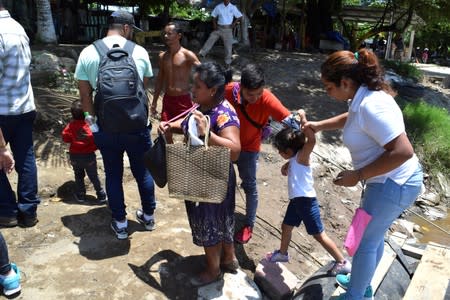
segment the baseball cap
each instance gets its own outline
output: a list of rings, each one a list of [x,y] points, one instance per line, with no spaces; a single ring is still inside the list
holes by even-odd
[[[118,10],[114,12],[113,12],[109,18],[108,19],[108,24],[125,24],[132,25],[133,28],[138,31],[144,31],[136,26],[135,25],[134,16],[130,13],[126,11],[122,10]]]

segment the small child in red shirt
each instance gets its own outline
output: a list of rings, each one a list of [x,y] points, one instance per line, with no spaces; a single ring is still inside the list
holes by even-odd
[[[96,157],[95,151],[97,148],[94,142],[94,138],[88,124],[85,122],[83,111],[80,100],[77,100],[72,103],[71,112],[73,120],[65,127],[62,133],[62,137],[63,141],[70,144],[69,152],[70,156],[70,161],[74,170],[76,187],[75,198],[80,202],[84,202],[86,198],[86,190],[84,180],[86,174],[94,186],[97,196],[97,200],[101,203],[106,203],[107,199],[106,193],[102,187],[98,177]]]

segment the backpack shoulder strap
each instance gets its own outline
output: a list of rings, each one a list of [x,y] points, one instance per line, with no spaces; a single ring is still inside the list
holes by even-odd
[[[123,48],[129,55],[129,57],[131,57],[134,50],[136,44],[134,42],[127,40]]]
[[[103,58],[109,50],[110,50],[102,39],[97,39],[93,44],[99,54],[101,58]]]

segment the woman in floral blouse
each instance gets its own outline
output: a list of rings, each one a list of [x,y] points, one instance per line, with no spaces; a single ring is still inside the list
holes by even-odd
[[[198,203],[186,200],[186,209],[192,233],[194,244],[204,247],[207,266],[199,275],[191,279],[191,284],[196,287],[212,283],[222,279],[223,271],[235,272],[239,266],[235,254],[233,240],[234,226],[235,193],[236,179],[234,169],[230,164],[230,173],[226,198],[220,204],[210,203]],[[236,161],[240,153],[239,120],[235,111],[228,101],[223,97],[224,93],[225,80],[224,71],[221,66],[215,63],[208,62],[200,65],[195,68],[193,88],[192,87],[193,100],[199,105],[198,109],[191,114],[184,120],[171,123],[162,123],[158,128],[163,132],[183,132],[187,137],[189,117],[193,117],[197,125],[197,131],[200,137],[209,136],[209,145],[218,145],[228,147],[231,151],[231,161]],[[210,131],[206,132],[206,114],[210,119]]]

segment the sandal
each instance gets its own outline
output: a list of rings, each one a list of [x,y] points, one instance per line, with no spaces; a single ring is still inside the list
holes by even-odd
[[[236,274],[238,269],[240,268],[238,260],[234,260],[228,263],[221,263],[220,265],[220,269],[224,272],[233,273],[231,274]]]
[[[214,283],[223,279],[223,272],[220,272],[220,273],[217,277],[212,279],[212,280],[207,281],[203,281],[198,275],[192,278],[191,278],[190,282],[192,287],[196,287],[196,288],[208,285]]]

